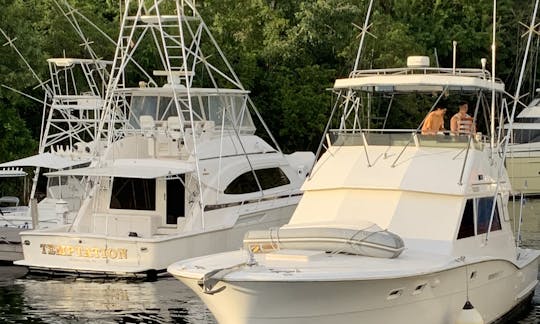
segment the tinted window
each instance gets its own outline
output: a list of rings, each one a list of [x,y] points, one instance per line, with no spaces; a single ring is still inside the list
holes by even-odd
[[[457,239],[460,239],[473,236],[475,235],[474,222],[474,215],[473,200],[469,199],[466,203],[458,234]]]
[[[540,142],[540,130],[534,129],[515,129],[511,132],[513,132],[513,142],[517,144],[529,143]]]
[[[171,179],[166,181],[167,187],[167,199],[166,203],[167,205],[166,224],[177,224],[177,217],[184,217],[185,201],[185,189],[183,184],[181,183],[185,181],[185,175],[181,174],[181,179]]]
[[[110,206],[111,209],[151,210],[155,210],[156,193],[155,186],[156,182],[155,179],[122,178],[121,178],[114,178],[113,182]]]
[[[262,189],[265,190],[289,184],[290,181],[280,168],[269,168],[267,169],[263,169],[255,170],[255,173]],[[233,180],[227,187],[224,192],[226,194],[242,194],[260,191],[252,171],[248,171]]]
[[[477,234],[483,234],[487,232],[491,216],[492,209],[493,205],[493,197],[486,197],[477,199]],[[491,231],[501,230],[501,226],[499,216],[498,207],[496,203],[491,229]]]
[[[67,185],[68,181],[68,180],[67,176],[61,176],[59,177],[55,176],[53,177],[49,177],[48,180],[48,186],[50,187],[62,185]]]

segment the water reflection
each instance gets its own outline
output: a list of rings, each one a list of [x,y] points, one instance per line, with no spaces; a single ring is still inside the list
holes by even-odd
[[[191,323],[215,323],[211,315],[199,299],[189,290],[173,278],[167,278],[154,282],[104,282],[75,279],[53,280],[17,279],[10,285],[4,285],[0,290],[0,322],[15,323]]]
[[[535,199],[526,199],[523,204],[521,232],[522,232],[522,245],[526,247],[532,247],[530,248],[540,249],[540,198]],[[519,202],[510,205],[511,215],[514,223],[515,228],[517,228],[519,217],[519,211],[520,207]]]
[[[522,216],[521,233],[521,245],[524,247],[528,247],[536,249],[540,249],[540,199],[525,199],[521,212]],[[524,317],[516,323],[522,324],[539,323],[540,319],[540,286],[537,285],[530,310],[528,314],[524,314]],[[517,201],[509,205],[511,219],[514,225],[514,229],[518,228],[520,209],[519,201]]]

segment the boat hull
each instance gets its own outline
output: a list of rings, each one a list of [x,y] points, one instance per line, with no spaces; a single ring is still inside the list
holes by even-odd
[[[465,278],[469,278],[468,287],[470,301],[482,315],[486,323],[491,323],[502,317],[522,302],[526,302],[533,292],[537,282],[538,261],[535,259],[521,269],[517,269],[512,263],[500,260],[483,262],[438,272],[402,278],[368,280],[291,282],[228,281],[218,283],[213,290],[218,292],[212,295],[203,293],[196,279],[173,274],[197,293],[206,304],[215,316],[219,323],[225,324],[260,323],[384,323],[454,323],[467,298],[467,283]]]
[[[526,154],[526,156],[515,156],[507,157],[506,162],[509,177],[511,182],[512,188],[514,191],[521,192],[528,195],[540,195],[540,156],[535,156],[531,154]]]
[[[167,266],[176,261],[193,257],[233,250],[241,248],[244,235],[246,231],[263,229],[274,226],[281,226],[288,221],[297,204],[293,204],[251,214],[242,215],[241,220],[233,227],[186,233],[180,233],[164,235],[155,235],[151,238],[127,237],[117,237],[95,234],[69,232],[69,226],[64,227],[63,231],[56,229],[52,231],[30,231],[21,233],[21,240],[23,244],[24,260],[15,261],[15,264],[29,267],[30,272],[51,275],[67,275],[72,274],[91,277],[150,277],[166,271]]]
[[[9,262],[21,259],[23,255],[22,250],[20,238],[19,234],[23,229],[19,228],[7,227],[2,227],[0,230],[0,261],[9,261]]]

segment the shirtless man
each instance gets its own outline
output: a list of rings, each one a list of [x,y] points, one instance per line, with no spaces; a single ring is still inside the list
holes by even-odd
[[[436,109],[428,114],[424,120],[423,125],[421,130],[422,134],[426,135],[435,135],[440,131],[444,131],[444,117],[446,112],[446,108],[441,107],[437,107]]]

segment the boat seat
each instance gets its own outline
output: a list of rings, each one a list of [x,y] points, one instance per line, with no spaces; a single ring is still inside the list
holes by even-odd
[[[179,117],[175,116],[171,116],[167,118],[168,133],[169,137],[175,141],[180,139],[182,135],[182,130],[180,121]]]
[[[155,122],[152,116],[148,115],[141,115],[139,119],[141,129],[143,136],[147,138],[148,140],[148,154],[151,158],[155,156],[155,144],[156,146],[155,139]]]
[[[148,115],[141,115],[139,119],[141,130],[145,137],[150,137],[154,135],[155,126],[155,122],[152,116]]]

